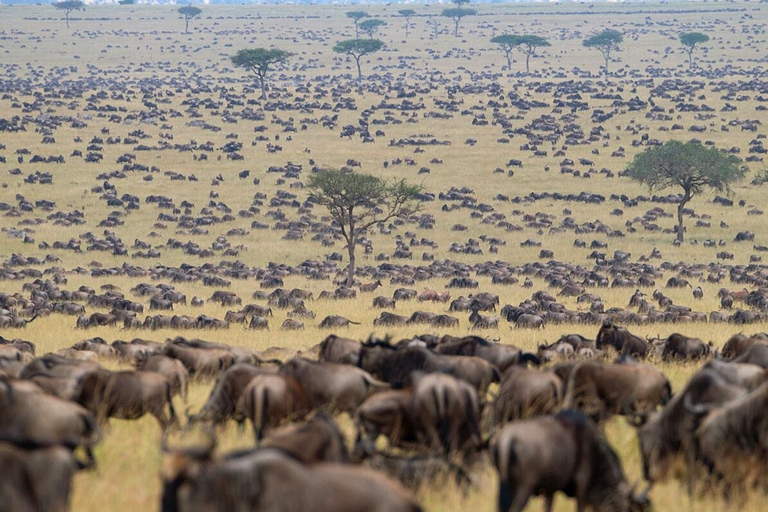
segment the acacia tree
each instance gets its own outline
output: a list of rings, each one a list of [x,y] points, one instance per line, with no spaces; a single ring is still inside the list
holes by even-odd
[[[359,29],[368,35],[370,39],[372,39],[376,31],[381,27],[386,25],[386,22],[379,19],[373,18],[374,19],[363,20],[359,25]]]
[[[694,196],[702,193],[706,186],[719,191],[729,191],[731,184],[743,179],[747,171],[740,158],[734,155],[724,153],[713,147],[706,147],[696,141],[683,142],[672,140],[661,146],[651,147],[636,155],[633,161],[627,168],[627,176],[649,187],[651,191],[674,187],[682,187],[683,195],[677,209],[677,242],[684,242],[683,212],[686,205]]]
[[[66,0],[58,2],[51,4],[57,9],[65,12],[66,27],[69,28],[69,16],[72,11],[84,10],[85,5],[83,1],[77,0]]]
[[[338,226],[347,244],[349,263],[347,270],[346,286],[351,286],[354,278],[356,245],[367,230],[378,223],[386,222],[393,218],[405,216],[419,210],[421,203],[417,198],[423,187],[408,184],[404,180],[389,182],[374,176],[353,172],[345,172],[333,169],[325,169],[310,175],[308,183],[311,192],[310,197],[314,202],[327,208],[332,218]]]
[[[384,46],[383,42],[377,39],[355,39],[340,41],[333,47],[333,52],[344,54],[353,57],[356,63],[358,72],[358,77],[362,78],[360,59],[366,55],[380,50]]]
[[[185,34],[189,34],[189,21],[198,16],[202,13],[201,9],[197,7],[188,5],[178,8],[177,12],[184,17],[185,23]]]
[[[618,51],[623,40],[623,36],[619,31],[608,29],[600,33],[592,36],[583,41],[583,46],[589,48],[596,48],[602,55],[605,62],[605,75],[609,76],[609,70],[608,66],[612,51]]]
[[[360,20],[369,16],[367,12],[363,11],[350,11],[345,13],[347,17],[353,20],[355,27],[355,39],[359,38],[359,24]]]
[[[262,98],[266,100],[266,76],[272,66],[284,62],[294,54],[287,51],[276,49],[256,48],[254,49],[243,49],[238,51],[231,59],[232,63],[237,67],[241,67],[251,71],[258,77],[260,83],[262,94]]]
[[[680,34],[680,41],[682,45],[686,47],[686,51],[688,54],[689,65],[689,69],[693,67],[692,55],[695,49],[696,44],[704,43],[709,41],[709,36],[705,34],[697,32],[692,32],[690,33],[684,33]]]
[[[514,48],[520,47],[526,56],[526,73],[530,73],[529,66],[529,62],[530,58],[535,52],[537,48],[542,47],[550,46],[548,40],[542,37],[533,35],[516,35],[504,34],[492,38],[491,42],[498,44],[501,51],[505,54],[507,61],[507,67],[511,72],[511,53]]]
[[[452,18],[454,22],[454,36],[458,38],[459,25],[463,17],[469,16],[478,14],[475,9],[467,9],[458,7],[456,8],[449,8],[442,11],[441,15],[445,17]]]
[[[397,12],[406,19],[405,29],[405,36],[407,40],[409,34],[410,22],[410,18],[416,14],[416,11],[412,9],[404,9]]]
[[[427,24],[432,26],[433,30],[433,38],[437,40],[440,29],[440,22],[437,16],[432,15],[427,21]]]

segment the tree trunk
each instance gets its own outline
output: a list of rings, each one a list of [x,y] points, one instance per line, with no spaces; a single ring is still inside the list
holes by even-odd
[[[608,66],[609,62],[609,58],[607,55],[605,58],[605,76],[608,77],[609,75],[609,71]]]
[[[355,57],[358,73],[358,78],[361,79],[362,79],[362,75],[360,61],[361,56],[356,56],[358,57]]]
[[[409,36],[409,24],[410,24],[408,19],[407,18],[405,29],[405,36],[407,40]]]
[[[359,30],[358,21],[355,21],[355,38],[358,39],[359,39]]]
[[[70,28],[69,21],[69,11],[66,11],[65,14],[66,23],[66,27],[69,29]]]
[[[529,61],[531,54],[530,52],[526,54],[526,74],[528,74],[530,73],[529,68]]]
[[[356,259],[355,254],[355,243],[354,238],[351,238],[348,244],[348,252],[349,262],[347,275],[346,286],[351,287],[353,284]]]
[[[691,199],[690,191],[686,190],[681,201],[678,205],[677,212],[678,221],[677,230],[677,240],[680,244],[684,242],[684,235],[683,212],[685,206]]]
[[[260,82],[262,94],[262,99],[267,100],[266,85],[264,78],[262,78],[264,77],[260,78]]]
[[[508,71],[509,72],[511,73],[511,61],[510,52],[506,52],[506,56]]]
[[[188,32],[189,20],[190,22],[189,18],[185,18],[185,34],[186,34],[190,33]]]
[[[460,19],[456,19],[455,21],[455,25],[454,36],[457,37],[458,37],[458,31],[459,27]]]
[[[689,69],[692,69],[693,66],[692,61],[692,55],[693,49],[691,49],[688,51],[689,63]]]

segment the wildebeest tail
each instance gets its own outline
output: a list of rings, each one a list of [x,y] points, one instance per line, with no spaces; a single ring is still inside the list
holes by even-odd
[[[498,444],[494,446],[493,454],[494,462],[497,467],[499,474],[498,509],[499,512],[506,512],[510,510],[515,497],[513,489],[509,479],[512,467],[516,460],[514,441],[511,441],[509,445],[504,447],[506,451],[503,458],[498,452],[499,448]]]
[[[357,322],[350,320],[349,321],[350,324],[359,325],[361,324],[361,322]]]
[[[446,412],[449,406],[447,394],[445,392],[438,394],[437,390],[433,390],[433,398],[437,415],[438,429],[438,433],[440,442],[446,452],[450,449],[450,441],[449,437],[450,433],[450,424]]]
[[[269,390],[265,387],[262,391],[262,399],[257,402],[257,408],[256,413],[254,416],[254,424],[256,443],[260,444],[264,437],[264,427],[267,423],[268,419],[269,397]]]

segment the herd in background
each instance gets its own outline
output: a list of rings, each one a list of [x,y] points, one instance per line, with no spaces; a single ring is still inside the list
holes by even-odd
[[[734,335],[721,347],[677,333],[662,339],[644,339],[606,318],[593,340],[578,334],[565,335],[531,353],[481,337],[425,334],[400,340],[370,338],[364,342],[333,335],[303,353],[275,346],[262,352],[181,336],[160,343],[139,338],[109,343],[97,336],[56,352],[36,357],[34,343],[19,339],[0,339],[0,457],[5,463],[0,494],[13,510],[67,510],[73,474],[98,464],[93,454],[109,418],[133,420],[148,414],[155,417],[164,433],[161,446],[166,455],[161,504],[162,511],[233,510],[269,510],[277,502],[285,510],[315,510],[369,511],[415,511],[421,508],[409,492],[436,478],[452,479],[463,488],[473,485],[473,474],[490,460],[499,474],[499,511],[522,510],[532,494],[545,496],[547,508],[559,490],[596,510],[642,510],[648,507],[650,485],[663,479],[678,478],[693,492],[746,490],[762,484],[768,460],[762,433],[767,426],[768,334]],[[640,493],[627,482],[621,461],[602,433],[607,421],[619,414],[637,428],[647,490]],[[216,455],[217,429],[231,421],[252,426],[256,448]],[[701,366],[681,389],[673,390],[664,374],[651,361],[690,362]],[[207,400],[196,413],[188,408],[184,422],[175,411],[174,396],[186,402],[190,382],[214,383]],[[200,431],[207,440],[202,446],[175,446],[170,440],[179,431]],[[353,432],[342,432],[334,418],[343,413],[353,418]],[[108,370],[100,363],[114,359],[132,370]]]

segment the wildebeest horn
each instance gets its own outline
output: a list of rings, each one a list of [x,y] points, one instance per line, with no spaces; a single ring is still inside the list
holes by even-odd
[[[693,404],[692,399],[690,394],[686,394],[684,398],[684,406],[687,411],[697,416],[702,416],[706,415],[709,411],[708,407],[702,404]]]

